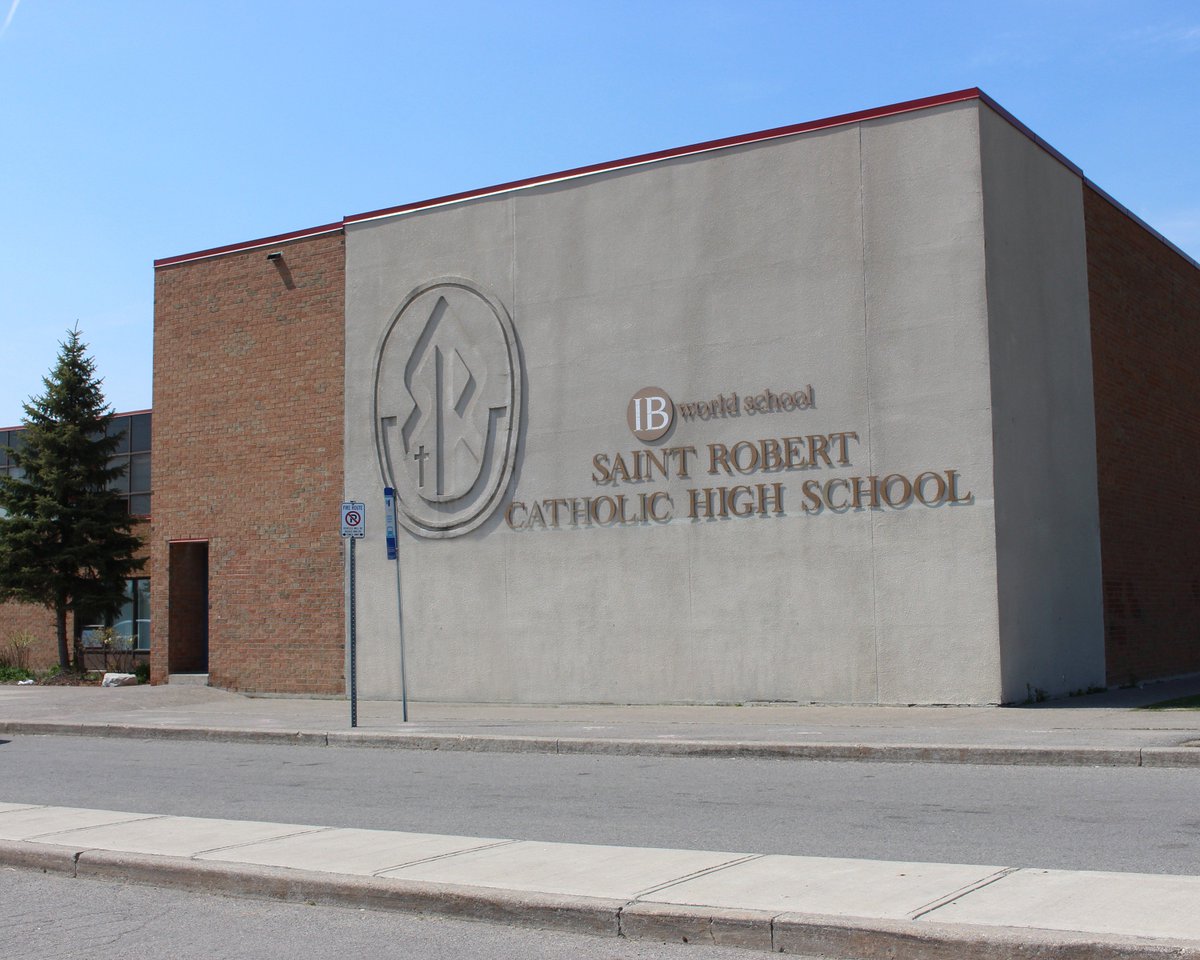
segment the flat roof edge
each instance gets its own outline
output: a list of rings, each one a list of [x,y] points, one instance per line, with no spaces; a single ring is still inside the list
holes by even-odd
[[[353,215],[346,216],[340,221],[319,226],[155,260],[154,269],[247,251],[342,231],[349,226],[530,188],[728,148],[746,145],[973,100],[981,102],[1100,194],[1116,207],[1194,266],[1200,267],[1197,261],[1085,176],[1083,170],[978,87],[969,88],[859,111],[602,162]]]
[[[1083,181],[1085,185],[1093,190],[1118,210],[1155,238],[1181,257],[1196,269],[1200,270],[1200,262],[1193,257],[1131,210],[1090,179],[1084,177]]]
[[[293,241],[341,231],[343,227],[343,221],[252,240],[229,244],[194,252],[155,260],[154,265],[155,269],[172,265],[215,257],[227,254],[246,251]]]
[[[575,168],[369,212],[345,217],[343,223],[348,225],[400,215],[449,204],[487,197],[557,182],[738,146],[746,145],[970,100],[981,99],[985,96],[979,88],[968,88],[962,90],[841,115],[683,146]]]
[[[1078,176],[1084,177],[1082,169],[1041,137],[988,95],[981,91],[978,99],[1044,151]]]
[[[119,417],[131,416],[143,414],[152,413],[152,408],[137,410],[116,412],[112,415],[114,418]],[[22,424],[12,426],[0,427],[0,432],[6,432],[16,430],[23,430],[27,428]]]
[[[972,87],[961,90],[840,115],[613,160],[471,190],[444,196],[347,216],[338,222],[254,240],[240,242],[155,260],[155,269],[249,250],[338,231],[349,225],[514,191],[527,188],[721,149],[749,144],[966,101],[986,98],[980,89]]]

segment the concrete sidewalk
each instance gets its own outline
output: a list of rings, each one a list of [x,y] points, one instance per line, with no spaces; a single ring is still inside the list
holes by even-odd
[[[411,703],[409,723],[402,722],[399,702],[360,702],[358,728],[351,730],[346,700],[250,697],[205,687],[183,686],[96,688],[0,686],[0,734],[63,734],[464,750],[975,763],[1200,766],[1200,710],[1143,711],[1139,705],[1200,693],[1200,677],[1022,707],[908,707],[764,705],[731,706],[548,706]]]
[[[1046,870],[987,865],[912,863],[568,844],[166,816],[124,812],[0,803],[0,865],[96,878],[179,887],[207,892],[446,915],[632,938],[706,942],[779,952],[862,958],[1008,958],[1012,956],[1058,958],[1200,957],[1200,877]]]

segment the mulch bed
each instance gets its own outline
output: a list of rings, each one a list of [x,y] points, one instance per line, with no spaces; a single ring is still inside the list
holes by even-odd
[[[50,686],[99,686],[102,679],[100,675],[89,676],[76,673],[72,671],[68,671],[49,678],[37,681],[37,685]]]

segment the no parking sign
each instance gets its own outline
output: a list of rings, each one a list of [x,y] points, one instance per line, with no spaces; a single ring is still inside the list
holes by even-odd
[[[350,501],[341,503],[341,537],[363,538],[365,534],[365,504],[361,502]]]

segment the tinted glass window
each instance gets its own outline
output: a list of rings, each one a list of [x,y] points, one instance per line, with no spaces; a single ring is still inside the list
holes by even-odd
[[[106,430],[106,434],[110,437],[117,436],[120,441],[114,452],[118,454],[124,453],[128,453],[130,448],[129,427],[129,417],[116,417],[110,421]]]
[[[131,450],[135,452],[149,451],[151,447],[151,414],[139,414],[132,417]]]
[[[136,628],[137,648],[141,650],[149,650],[150,644],[150,580],[146,578],[135,580],[136,588],[136,605],[137,613]]]
[[[151,516],[151,496],[148,494],[133,494],[130,499],[129,513],[134,516]]]
[[[135,454],[130,458],[131,464],[129,472],[130,482],[130,490],[136,492],[148,492],[151,488],[151,476],[150,453]]]
[[[124,494],[129,493],[129,469],[128,471],[129,458],[124,456],[110,458],[109,463],[110,468],[124,467],[124,471],[120,476],[112,478],[109,482],[109,489]]]

